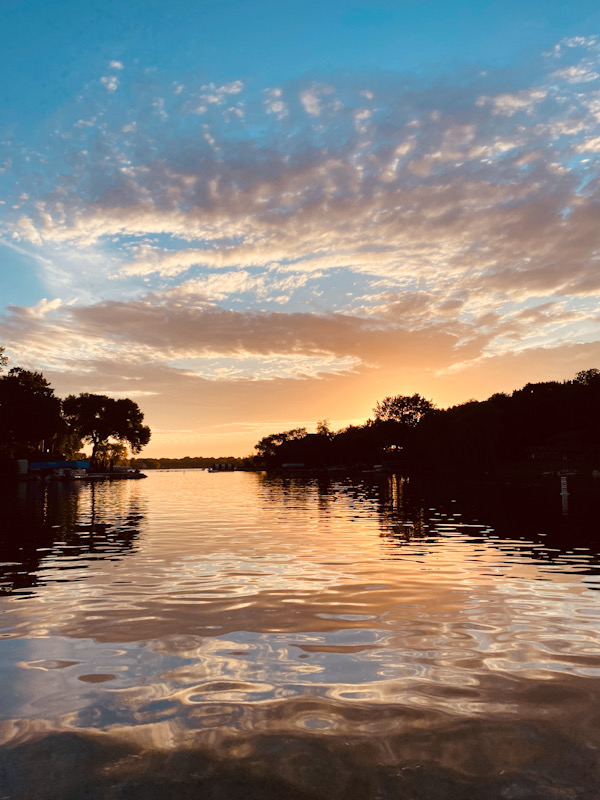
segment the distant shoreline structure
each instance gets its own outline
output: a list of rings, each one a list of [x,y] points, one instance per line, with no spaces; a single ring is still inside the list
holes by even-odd
[[[16,476],[20,479],[36,481],[49,480],[78,481],[105,480],[126,480],[147,478],[147,476],[138,469],[127,466],[115,466],[110,470],[91,470],[90,462],[81,460],[45,461],[29,461],[20,458],[17,462],[18,471]]]

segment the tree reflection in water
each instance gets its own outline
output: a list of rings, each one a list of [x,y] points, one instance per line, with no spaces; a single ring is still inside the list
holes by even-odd
[[[372,473],[359,476],[335,477],[325,474],[310,476],[265,476],[261,486],[272,502],[300,508],[310,505],[316,492],[320,514],[323,519],[335,513],[336,503],[356,509],[357,516],[377,512],[382,539],[401,547],[403,543],[422,542],[424,546],[454,531],[472,538],[474,544],[483,536],[487,543],[503,548],[503,542],[519,542],[518,553],[557,564],[567,556],[571,559],[575,550],[585,552],[585,558],[579,570],[581,574],[596,574],[600,559],[600,544],[597,537],[598,501],[600,494],[600,482],[584,475],[569,479],[570,505],[568,514],[561,513],[560,485],[557,477],[540,480],[535,485],[454,476],[415,478],[398,474]]]
[[[0,530],[0,545],[2,556],[0,564],[0,594],[29,594],[31,590],[48,582],[47,567],[63,572],[72,568],[76,560],[78,569],[94,560],[105,559],[114,560],[134,551],[145,519],[143,504],[139,497],[129,494],[126,483],[82,483],[75,481],[22,481],[3,487],[0,496],[2,511],[2,526]]]

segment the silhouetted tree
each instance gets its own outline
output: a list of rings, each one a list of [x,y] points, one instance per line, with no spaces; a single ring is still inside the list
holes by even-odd
[[[278,449],[286,442],[302,439],[308,434],[305,428],[297,428],[279,433],[272,434],[261,439],[255,446],[258,457],[268,462],[274,459],[277,455]]]
[[[375,414],[376,421],[396,421],[412,427],[416,426],[426,414],[435,408],[433,402],[424,398],[420,395],[415,393],[411,396],[398,395],[385,397],[382,401],[377,403],[373,410]]]
[[[588,386],[596,383],[600,384],[600,370],[595,368],[584,370],[577,373],[575,380],[576,382],[585,386]]]
[[[5,455],[13,458],[28,457],[36,453],[41,454],[54,451],[59,437],[67,434],[67,427],[61,416],[61,404],[49,383],[41,373],[29,371],[16,367],[0,378],[0,445]]]
[[[151,434],[150,428],[142,424],[144,416],[136,403],[129,399],[115,399],[102,395],[84,393],[77,396],[71,395],[63,401],[63,411],[67,419],[83,440],[93,445],[91,460],[94,465],[98,462],[99,449],[113,440],[121,443],[126,442],[134,453],[138,453],[149,442]]]
[[[334,435],[329,426],[329,419],[323,419],[316,422],[316,430],[317,434],[331,439]]]
[[[126,463],[127,455],[127,450],[126,446],[120,443],[108,442],[99,445],[96,452],[96,464],[104,469],[108,469],[112,470],[115,465],[121,465]]]

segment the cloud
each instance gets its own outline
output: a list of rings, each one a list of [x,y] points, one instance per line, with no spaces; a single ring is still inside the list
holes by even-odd
[[[63,306],[61,317],[44,324],[44,317],[61,307],[60,301],[44,301],[33,309],[14,307],[0,324],[0,332],[20,342],[21,349],[36,350],[40,358],[75,360],[82,364],[112,353],[114,357],[132,363],[208,360],[213,371],[218,357],[240,361],[259,358],[263,361],[262,377],[273,377],[285,373],[297,375],[307,372],[311,358],[320,364],[319,371],[334,372],[359,365],[401,361],[414,364],[423,356],[439,365],[447,363],[456,347],[462,359],[473,347],[460,345],[458,340],[468,332],[454,325],[452,331],[442,326],[428,326],[416,331],[400,323],[340,314],[238,311],[221,308],[205,298],[211,289],[209,280],[185,284],[162,295],[150,295],[139,301],[107,301],[88,306]],[[223,293],[245,287],[250,277],[229,275]],[[287,359],[287,367],[282,368],[282,359]]]
[[[42,319],[53,312],[59,309],[62,305],[62,301],[58,297],[50,301],[43,297],[35,306],[24,309],[25,313],[30,314],[33,318]]]
[[[24,239],[34,244],[39,245],[43,244],[43,239],[38,230],[31,219],[25,215],[22,215],[16,220],[12,226],[12,234],[15,239],[18,240]]]
[[[300,91],[300,101],[307,114],[316,117],[320,116],[323,109],[323,97],[332,94],[334,90],[331,86],[313,84],[310,87]]]
[[[582,66],[570,66],[556,71],[552,73],[552,77],[566,80],[571,83],[575,83],[588,82],[597,80],[600,76],[598,72],[586,68]]]
[[[593,153],[600,152],[600,136],[594,136],[589,138],[575,146],[576,152],[581,153],[591,152]]]
[[[291,294],[305,286],[310,277],[304,274],[290,275],[279,275],[275,274],[261,275],[254,275],[246,269],[207,274],[184,282],[163,293],[161,296],[167,298],[186,298],[195,297],[204,302],[220,302],[234,295],[250,294],[260,300],[266,300],[283,304],[289,302]]]
[[[201,128],[209,149],[182,139],[183,149],[172,145],[173,129],[164,140],[157,133],[150,151],[143,149],[145,132],[130,129],[132,140],[114,149],[103,133],[94,132],[104,153],[101,170],[95,160],[80,168],[81,177],[32,203],[25,201],[13,233],[34,243],[84,250],[93,246],[114,250],[111,259],[123,279],[144,279],[144,291],[158,277],[176,282],[183,273],[208,298],[219,302],[245,291],[249,304],[265,299],[264,285],[276,273],[289,272],[301,287],[308,277],[342,271],[374,281],[385,278],[396,293],[410,292],[415,284],[434,298],[428,313],[442,318],[449,308],[467,309],[476,304],[497,310],[516,299],[536,304],[549,295],[584,296],[598,292],[596,202],[595,185],[587,174],[585,192],[578,191],[583,178],[572,163],[573,153],[595,152],[599,125],[588,98],[574,97],[565,118],[564,101],[539,88],[483,96],[475,86],[459,111],[444,108],[445,97],[427,92],[419,113],[412,107],[397,112],[363,108],[365,89],[356,90],[353,108],[346,86],[342,107],[329,109],[335,135],[291,115],[280,124],[304,124],[290,146],[287,139],[259,141],[246,133],[243,119],[233,137],[215,124]],[[221,86],[202,84],[218,105],[226,95],[243,93],[241,81]],[[335,93],[330,85],[310,83],[304,105]],[[354,301],[338,294],[329,308],[348,311]],[[447,297],[452,288],[469,298],[459,308]],[[542,98],[554,105],[530,119]],[[283,89],[270,89],[269,101],[283,97]],[[312,283],[312,298],[328,295]],[[168,111],[168,125],[176,125],[177,114]],[[226,269],[227,281],[210,273]],[[290,298],[284,289],[278,302]]]
[[[535,88],[513,93],[504,93],[491,97],[481,96],[477,101],[477,105],[482,106],[488,104],[492,106],[493,113],[512,117],[519,111],[524,111],[529,114],[533,113],[539,103],[547,97],[547,91],[540,88]]]
[[[204,114],[208,110],[210,106],[220,106],[233,95],[239,95],[245,86],[241,80],[237,80],[220,86],[213,83],[206,84],[201,87],[201,91],[197,94],[196,100],[190,110],[197,114]]]
[[[115,92],[119,86],[119,77],[112,75],[114,76],[104,76],[100,78],[101,84],[110,92]]]
[[[271,88],[264,91],[264,102],[267,113],[275,115],[280,120],[285,119],[289,114],[289,107],[283,99],[283,92],[281,88]]]

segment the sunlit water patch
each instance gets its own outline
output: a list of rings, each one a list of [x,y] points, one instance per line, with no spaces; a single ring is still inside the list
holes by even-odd
[[[468,496],[441,499],[393,475],[374,482],[272,479],[253,474],[151,473],[146,481],[72,485],[22,483],[5,497],[1,564],[0,698],[0,796],[14,798],[210,797],[445,798],[597,798],[600,794],[600,574],[595,518],[575,505],[566,517],[556,494],[473,503]]]

